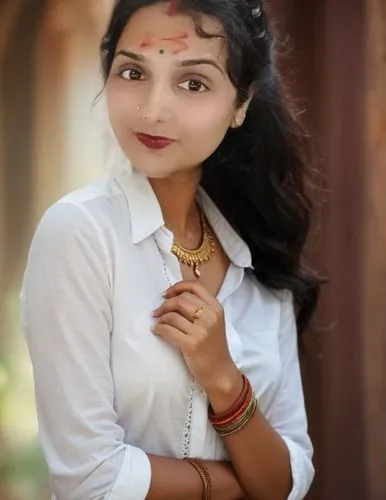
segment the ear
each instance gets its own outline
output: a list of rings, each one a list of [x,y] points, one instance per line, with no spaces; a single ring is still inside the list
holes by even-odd
[[[242,126],[244,122],[247,112],[251,102],[255,95],[256,95],[257,91],[256,89],[251,89],[250,93],[249,91],[249,96],[245,103],[240,106],[240,107],[236,109],[234,117],[232,121],[231,128],[238,128]]]

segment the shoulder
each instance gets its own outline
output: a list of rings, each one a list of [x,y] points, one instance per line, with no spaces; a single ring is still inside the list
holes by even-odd
[[[255,329],[263,331],[272,331],[279,332],[284,324],[288,322],[293,314],[293,298],[292,294],[289,290],[283,289],[274,290],[267,287],[257,280],[252,270],[248,270],[247,274],[242,287],[240,287],[238,294],[238,302],[240,305],[240,309],[243,313],[241,321],[247,317],[253,317],[253,324]]]
[[[71,262],[75,266],[77,262],[88,260],[101,263],[102,260],[110,268],[111,253],[108,236],[115,219],[113,213],[120,201],[120,192],[109,178],[103,180],[67,194],[49,207],[41,217],[33,236],[28,255],[28,266],[36,264],[43,266],[63,265]]]
[[[114,211],[117,211],[117,205],[122,204],[122,195],[112,179],[107,178],[82,188],[68,193],[48,208],[42,216],[36,230],[33,241],[37,239],[44,240],[48,243],[54,240],[62,242],[77,239],[81,239],[88,236],[97,239],[101,237],[115,220]]]
[[[54,282],[70,276],[81,279],[85,276],[97,276],[106,283],[111,283],[112,267],[112,254],[109,244],[108,229],[112,219],[111,208],[115,203],[115,196],[119,196],[110,180],[104,180],[70,193],[61,198],[46,210],[39,222],[32,239],[27,258],[24,281],[32,282],[34,286],[43,279],[52,286],[56,286]]]
[[[249,275],[251,279],[249,282],[251,287],[255,289],[259,299],[263,305],[267,306],[271,305],[277,309],[278,313],[280,313],[282,308],[285,307],[292,306],[293,300],[293,295],[291,291],[287,289],[275,289],[269,288],[261,283],[254,275],[252,270]]]

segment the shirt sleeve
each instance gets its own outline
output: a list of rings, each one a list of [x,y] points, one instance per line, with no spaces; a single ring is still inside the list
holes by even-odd
[[[280,383],[270,410],[267,416],[271,424],[286,443],[290,454],[293,482],[293,488],[287,500],[302,500],[308,492],[314,476],[314,468],[312,462],[313,449],[307,428],[307,418],[305,408],[298,353],[297,332],[292,293],[285,291],[282,299],[279,338],[279,347],[282,366]]]
[[[150,462],[144,451],[124,443],[124,431],[118,423],[118,417],[114,407],[114,386],[110,364],[110,338],[113,324],[111,303],[112,291],[108,262],[108,253],[99,226],[86,209],[71,203],[60,202],[49,209],[43,217],[32,241],[21,295],[22,320],[33,366],[40,441],[50,472],[53,491],[57,500],[144,500],[150,487],[151,473]]]

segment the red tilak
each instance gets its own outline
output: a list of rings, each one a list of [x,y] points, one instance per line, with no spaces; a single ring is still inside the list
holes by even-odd
[[[176,14],[177,10],[177,0],[170,0],[167,12],[167,15],[172,16]]]
[[[173,54],[177,54],[188,49],[189,47],[186,41],[185,41],[188,37],[188,36],[187,32],[183,34],[178,36],[171,37],[165,38],[167,37],[160,39],[163,41],[173,42],[179,45],[180,48],[176,49],[173,53]]]
[[[144,40],[140,45],[140,48],[144,49],[145,48],[149,48],[153,46],[154,46],[154,41],[152,41],[152,39],[149,34],[147,34],[145,39]]]
[[[175,55],[188,49],[189,47],[186,41],[188,37],[188,33],[184,33],[176,36],[169,37],[165,37],[158,39],[147,34],[144,40],[141,42],[140,47],[141,49],[145,49],[156,46],[156,42],[169,42],[173,43],[177,45],[177,47],[172,53]]]

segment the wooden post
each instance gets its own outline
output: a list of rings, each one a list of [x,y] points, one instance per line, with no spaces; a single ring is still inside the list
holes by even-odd
[[[363,308],[365,297],[363,268],[365,264],[364,243],[366,219],[365,214],[366,172],[365,135],[365,81],[366,77],[365,58],[366,26],[365,0],[338,1],[334,0],[324,0],[324,56],[320,71],[324,92],[322,96],[322,116],[324,147],[325,169],[331,193],[325,219],[324,241],[321,250],[331,281],[324,294],[322,305],[323,313],[328,320],[335,322],[335,327],[325,334],[323,342],[324,355],[323,370],[323,470],[323,499],[334,499],[371,500],[367,495],[367,479],[364,453],[365,439],[364,433],[363,364]]]
[[[306,100],[312,134],[318,142],[322,170],[330,193],[324,215],[318,262],[331,280],[324,291],[319,309],[319,324],[332,326],[321,336],[322,352],[321,369],[311,371],[309,366],[303,372],[311,426],[316,452],[317,480],[309,496],[312,500],[377,500],[385,497],[380,485],[385,469],[385,449],[380,438],[385,431],[379,422],[382,418],[381,403],[383,395],[383,420],[385,420],[385,397],[382,391],[382,369],[380,358],[385,356],[385,341],[380,332],[386,323],[382,308],[375,310],[386,294],[379,289],[386,286],[384,275],[386,248],[386,236],[375,243],[381,218],[371,221],[371,211],[381,212],[382,176],[379,132],[382,128],[380,103],[384,90],[380,76],[383,50],[365,42],[367,35],[379,41],[385,9],[384,0],[369,0],[366,12],[366,0],[288,0],[272,0],[276,15],[282,20],[284,30],[289,31],[294,48],[294,59],[288,61],[298,78],[297,93]],[[318,364],[313,355],[318,347],[313,343],[309,365]],[[379,187],[371,206],[369,199],[374,188],[371,184]],[[366,114],[366,108],[376,109],[377,119]],[[371,83],[378,79],[380,83],[376,87]]]
[[[363,267],[364,309],[362,331],[362,346],[364,353],[363,379],[365,424],[366,428],[366,444],[364,452],[369,484],[366,500],[384,500],[386,496],[386,307],[385,303],[386,299],[386,5],[385,0],[367,0],[368,36],[366,50],[366,71],[367,75],[366,102],[366,161],[363,167],[366,173],[365,213],[366,227],[364,247],[365,263]]]
[[[5,282],[8,283],[18,275],[26,240],[25,227],[28,227],[31,202],[30,195],[30,186],[32,170],[33,144],[32,138],[34,102],[33,98],[34,62],[32,51],[39,27],[40,15],[46,0],[35,0],[31,3],[24,0],[21,4],[19,13],[13,24],[18,28],[9,30],[7,44],[2,63],[6,69],[3,78],[4,106],[2,112],[5,125],[3,133],[3,160],[5,195],[4,203],[6,212],[5,221],[5,228],[6,238],[3,243],[7,265],[5,271]]]

